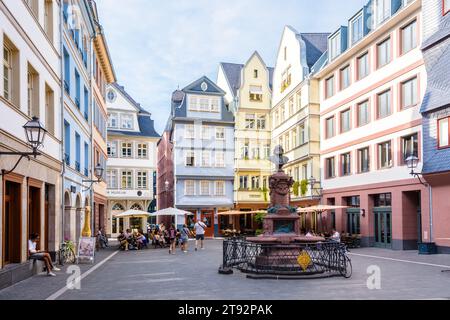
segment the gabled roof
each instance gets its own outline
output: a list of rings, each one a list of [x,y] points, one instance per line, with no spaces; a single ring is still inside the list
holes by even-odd
[[[190,84],[181,90],[186,93],[205,94],[209,94],[224,95],[226,94],[222,89],[206,76],[204,76]],[[207,89],[205,90],[202,89],[202,84],[204,83],[208,84],[207,85]]]
[[[142,108],[140,104],[138,103],[126,92],[124,87],[119,85],[117,82],[110,84],[121,93],[134,107],[138,109],[141,114],[144,114],[151,115],[150,112],[149,112]]]
[[[241,85],[241,73],[244,66],[243,64],[225,63],[220,63],[221,66],[229,85],[232,91],[233,96],[235,97]]]
[[[138,120],[139,130],[140,131],[136,132],[121,130],[108,130],[108,134],[113,135],[131,136],[144,137],[160,138],[161,137],[156,131],[154,127],[154,120],[152,120],[149,114],[141,114],[139,115],[138,116]]]

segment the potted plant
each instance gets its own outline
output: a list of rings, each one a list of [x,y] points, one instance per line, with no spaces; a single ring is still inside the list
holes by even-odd
[[[293,193],[295,196],[299,196],[299,190],[300,184],[297,180],[293,185]]]
[[[308,184],[308,180],[304,179],[301,182],[301,195],[304,196],[306,195],[307,191]]]

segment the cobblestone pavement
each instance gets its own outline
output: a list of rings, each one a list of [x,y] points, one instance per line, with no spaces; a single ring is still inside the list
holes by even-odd
[[[405,251],[401,252],[374,248],[354,249],[351,253],[353,268],[353,275],[351,279],[335,278],[312,280],[250,280],[237,271],[232,275],[219,275],[218,270],[222,257],[222,242],[218,240],[206,241],[206,250],[194,252],[192,242],[188,255],[177,251],[177,255],[169,255],[166,249],[122,252],[107,250],[101,251],[96,260],[96,265],[81,265],[83,276],[80,290],[68,290],[64,288],[68,275],[59,271],[57,278],[49,278],[44,275],[37,276],[0,291],[0,299],[36,299],[40,300],[49,298],[69,300],[139,299],[182,300],[204,299],[208,300],[273,299],[450,299],[450,272],[441,272],[450,269],[450,255],[419,256],[416,251]],[[374,265],[381,268],[381,290],[369,290],[366,284],[368,276],[367,268]]]

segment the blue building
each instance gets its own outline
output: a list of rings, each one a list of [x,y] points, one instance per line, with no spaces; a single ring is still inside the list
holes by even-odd
[[[212,81],[206,77],[202,77],[180,91],[175,92],[172,107],[171,124],[173,148],[175,207],[194,213],[194,220],[201,220],[207,224],[206,236],[210,237],[218,234],[220,229],[218,213],[222,211],[227,211],[233,208],[234,153],[234,119],[224,102],[225,92]],[[182,220],[176,223],[181,224]]]
[[[422,3],[423,9],[424,41],[422,47],[427,73],[427,88],[421,108],[421,112],[423,116],[423,148],[424,164],[422,172],[431,189],[432,211],[430,233],[430,238],[435,242],[440,253],[450,253],[450,201],[448,200],[450,192],[450,133],[449,129],[450,115],[450,83],[449,79],[450,71],[450,1],[428,0]]]
[[[64,226],[63,234],[64,238],[74,241],[79,239],[84,222],[84,213],[87,206],[92,207],[92,190],[89,183],[83,183],[83,180],[92,180],[92,145],[93,135],[91,106],[92,102],[92,93],[90,81],[91,71],[93,67],[91,62],[93,53],[92,40],[95,33],[95,25],[93,13],[88,1],[84,0],[71,1],[66,0],[63,2],[62,51],[63,87],[62,91],[64,107],[63,112],[63,151],[64,167],[63,172],[64,212],[62,225]]]

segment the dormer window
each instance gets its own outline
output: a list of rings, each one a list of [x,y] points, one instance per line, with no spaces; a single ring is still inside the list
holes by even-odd
[[[341,32],[338,32],[337,34],[333,36],[330,40],[329,49],[330,47],[330,60],[332,60],[339,56],[341,52]]]
[[[128,114],[125,114],[121,115],[121,128],[123,129],[132,130],[133,128],[133,115]]]
[[[375,10],[377,22],[378,25],[385,21],[385,20],[391,16],[391,0],[375,0]]]
[[[261,102],[263,98],[262,86],[250,86],[250,101],[257,102]]]
[[[110,113],[108,116],[108,127],[113,128],[118,128],[118,114],[116,113]]]
[[[351,33],[351,44],[353,45],[359,41],[363,36],[364,25],[363,24],[363,14],[361,13],[353,19],[350,23]]]

